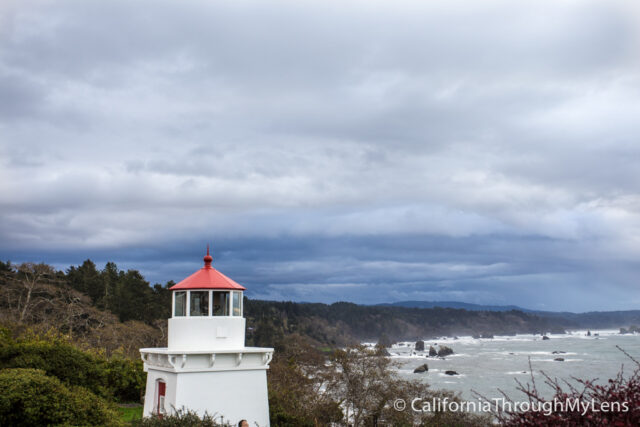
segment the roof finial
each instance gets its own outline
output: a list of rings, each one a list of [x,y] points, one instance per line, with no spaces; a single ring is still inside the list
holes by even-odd
[[[203,259],[205,264],[205,268],[211,268],[211,264],[213,259],[211,255],[210,254],[209,248],[209,244],[207,244],[207,252]]]

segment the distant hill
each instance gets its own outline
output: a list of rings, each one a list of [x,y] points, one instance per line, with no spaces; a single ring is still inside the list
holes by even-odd
[[[618,328],[622,326],[633,325],[640,325],[640,310],[630,310],[626,311],[597,311],[580,313],[562,312],[532,312],[537,315],[552,320],[559,320],[564,321],[567,327],[574,327],[598,329],[609,328]]]
[[[624,325],[636,325],[640,324],[640,310],[614,311],[596,311],[579,313],[569,312],[559,312],[532,310],[513,305],[483,305],[451,301],[399,301],[401,302],[378,304],[374,306],[389,307],[420,308],[425,309],[442,308],[461,309],[471,311],[482,311],[505,312],[514,310],[539,316],[561,322],[568,328],[617,328]]]
[[[387,337],[392,340],[413,340],[446,336],[483,335],[513,335],[521,333],[563,333],[567,322],[562,318],[550,318],[515,310],[502,311],[470,310],[459,308],[429,308],[394,306],[367,306],[344,302],[329,304],[268,301],[245,299],[245,314],[250,330],[246,339],[253,345],[262,346],[278,341],[278,337],[295,333],[306,336],[322,344],[332,346],[341,346],[354,341],[377,341]]]
[[[502,305],[481,305],[469,303],[450,301],[399,301],[401,302],[377,304],[375,306],[388,306],[414,308],[437,308],[435,307],[446,308],[463,309],[473,311],[499,311],[497,312],[515,310],[525,312],[532,312],[534,311],[513,305],[500,306]]]

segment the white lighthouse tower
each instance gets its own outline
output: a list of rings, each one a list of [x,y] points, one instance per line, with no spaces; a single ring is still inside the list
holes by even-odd
[[[266,371],[273,354],[273,348],[245,347],[245,320],[243,316],[243,292],[245,288],[212,267],[208,246],[203,268],[172,287],[172,316],[168,321],[168,348],[146,348],[140,350],[147,377],[144,416],[170,414],[181,408],[197,411],[201,416],[206,412],[234,424],[245,418],[251,426],[269,426],[269,414]]]

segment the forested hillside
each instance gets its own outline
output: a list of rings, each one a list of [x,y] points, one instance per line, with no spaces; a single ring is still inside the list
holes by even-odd
[[[103,269],[98,269],[92,261],[88,260],[81,265],[58,271],[45,264],[26,263],[18,265],[0,261],[0,305],[2,321],[20,326],[53,327],[76,340],[94,346],[100,346],[110,351],[123,347],[127,353],[134,355],[141,346],[164,346],[166,337],[166,320],[170,315],[170,288],[175,282],[151,285],[137,270],[122,271],[113,263],[107,263]],[[294,333],[306,336],[321,346],[341,346],[361,340],[398,339],[418,339],[442,335],[500,334],[562,332],[564,324],[560,319],[549,319],[517,311],[493,312],[443,308],[428,309],[381,306],[364,306],[348,303],[321,304],[245,300],[245,312],[248,327],[247,344],[262,345],[273,345],[284,336]]]

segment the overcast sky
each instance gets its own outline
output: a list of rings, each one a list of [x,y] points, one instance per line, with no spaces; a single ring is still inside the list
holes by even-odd
[[[212,244],[215,267],[249,288],[249,297],[305,301],[377,303],[405,300],[453,300],[484,304],[514,304],[535,309],[583,311],[640,308],[640,8],[635,1],[324,1],[2,1],[0,5],[0,260],[43,261],[64,269],[91,257],[101,269],[107,260],[140,271],[152,282],[178,281],[201,267],[206,244]]]

